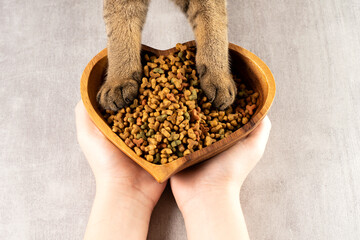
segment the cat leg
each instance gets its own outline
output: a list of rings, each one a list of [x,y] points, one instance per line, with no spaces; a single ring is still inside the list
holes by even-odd
[[[105,109],[116,111],[131,103],[136,97],[138,93],[138,87],[141,82],[142,70],[140,53],[141,49],[141,35],[143,24],[144,24],[148,8],[149,0],[104,0],[104,18],[108,40],[107,44],[108,54],[108,64],[107,75],[104,83],[97,94],[97,99],[100,105]]]
[[[180,7],[187,17],[193,29],[195,35],[197,46],[196,63],[200,79],[200,84],[202,89],[210,101],[212,101],[214,106],[223,111],[232,104],[235,98],[237,90],[230,72],[228,50],[227,19],[226,0],[173,0]]]

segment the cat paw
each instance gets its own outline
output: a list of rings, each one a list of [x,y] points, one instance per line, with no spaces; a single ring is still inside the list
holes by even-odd
[[[117,111],[132,103],[137,96],[138,92],[138,86],[139,88],[138,82],[132,79],[123,79],[120,81],[105,81],[105,82],[100,89],[97,95],[97,100],[101,107],[107,110]]]
[[[209,100],[217,109],[222,110],[226,109],[234,102],[237,91],[235,83],[230,74],[226,72],[224,73],[212,73],[206,70],[206,66],[200,66],[199,72],[201,89],[202,89]]]

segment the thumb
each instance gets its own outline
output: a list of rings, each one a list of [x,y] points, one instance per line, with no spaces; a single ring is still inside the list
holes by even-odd
[[[262,156],[268,139],[271,127],[271,123],[268,117],[266,116],[254,130],[245,138],[239,141],[233,146],[220,155],[224,155],[237,159],[244,157],[252,161],[254,160],[258,162]],[[253,155],[255,157],[248,158]]]
[[[265,149],[269,136],[271,128],[271,122],[267,115],[265,117],[257,127],[241,142],[245,145],[245,148],[252,149],[263,153]]]

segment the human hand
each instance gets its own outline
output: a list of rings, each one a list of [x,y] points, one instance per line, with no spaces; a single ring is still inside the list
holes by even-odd
[[[208,236],[212,239],[247,239],[248,236],[239,201],[239,195],[241,186],[247,176],[263,155],[270,131],[271,125],[269,118],[266,116],[256,129],[246,137],[227,150],[217,155],[211,159],[198,165],[180,172],[170,179],[172,191],[179,208],[183,214],[188,234],[188,239],[209,239]]]
[[[101,236],[101,239],[106,239],[105,234],[110,234],[114,231],[121,232],[123,237],[128,236],[129,239],[137,239],[138,234],[146,237],[147,229],[147,225],[152,211],[160,197],[167,183],[160,184],[148,173],[134,162],[115,146],[102,134],[89,117],[87,112],[81,100],[77,105],[75,111],[78,142],[94,174],[96,182],[96,195],[87,230],[86,239],[96,238]],[[137,233],[128,233],[132,229]],[[109,229],[111,224],[114,229]],[[118,218],[119,224],[115,223]],[[141,226],[144,226],[141,232]],[[138,227],[134,228],[134,224]],[[132,220],[127,222],[130,218]]]
[[[191,168],[181,172],[172,177],[170,181],[173,193],[180,209],[182,210],[189,201],[204,194],[222,194],[226,191],[235,191],[237,195],[243,182],[247,176],[262,156],[267,142],[271,126],[269,118],[265,117],[258,127],[244,139],[241,140],[232,147],[209,160]]]
[[[97,187],[114,187],[122,189],[128,193],[137,192],[137,194],[142,195],[142,201],[148,201],[150,206],[154,207],[162,193],[167,183],[162,184],[158,184],[151,175],[139,166],[114,145],[102,134],[89,117],[81,100],[76,107],[76,121],[78,141],[84,153],[95,176]]]

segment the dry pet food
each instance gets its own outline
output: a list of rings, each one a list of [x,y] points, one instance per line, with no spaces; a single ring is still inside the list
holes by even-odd
[[[250,90],[237,78],[233,76],[237,85],[238,93],[234,104],[224,111],[219,111],[212,106],[200,88],[200,84],[195,65],[195,48],[188,48],[184,45],[177,44],[175,53],[165,56],[153,56],[145,55],[146,64],[144,68],[142,81],[138,96],[131,105],[116,112],[107,110],[104,114],[104,118],[115,133],[139,156],[155,164],[166,164],[212,144],[226,137],[248,122],[259,104],[259,93]]]

